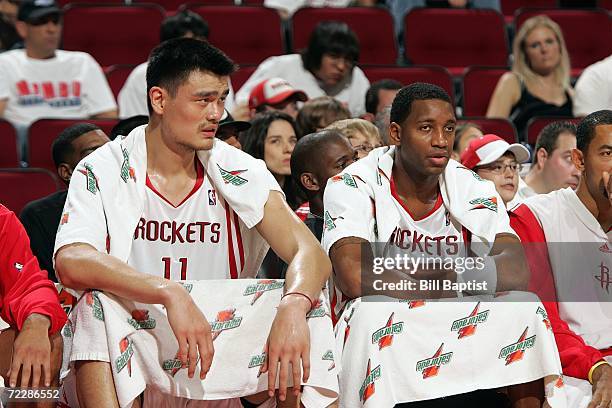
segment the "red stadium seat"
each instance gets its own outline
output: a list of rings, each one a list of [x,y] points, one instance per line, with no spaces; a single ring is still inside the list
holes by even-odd
[[[0,168],[6,168],[17,167],[19,163],[17,148],[17,135],[13,125],[6,120],[0,119],[0,145],[2,148],[0,151]]]
[[[240,66],[238,71],[231,75],[231,81],[234,93],[237,93],[242,86],[254,72],[258,65],[248,65],[246,66]]]
[[[495,10],[483,9],[444,9],[418,8],[410,11],[405,17],[404,41],[407,58],[414,64],[428,64],[441,65],[447,68],[453,76],[459,76],[467,66],[474,65],[503,66],[507,65],[508,50],[505,26],[503,16]]]
[[[164,9],[154,4],[143,4],[127,6],[72,4],[64,8],[63,49],[68,50],[84,51],[91,54],[102,67],[117,64],[137,64],[146,61],[150,52],[159,42],[159,29],[164,16]]]
[[[573,123],[577,125],[580,120],[579,118],[565,117],[535,117],[531,118],[527,124],[527,140],[530,145],[535,146],[537,138],[543,128],[547,125],[553,122],[562,121],[568,121]]]
[[[237,6],[211,6],[190,4],[186,7],[202,16],[209,24],[210,32],[209,41],[230,56],[238,64],[257,64],[268,57],[284,54],[284,50],[280,18],[276,10],[262,7]]]
[[[126,80],[129,75],[136,66],[137,65],[131,64],[117,64],[119,65],[114,65],[105,69],[106,78],[113,93],[116,99]]]
[[[61,131],[74,124],[84,122],[96,124],[109,136],[111,130],[118,120],[110,119],[41,119],[34,122],[30,127],[28,133],[29,158],[28,162],[30,167],[44,168],[55,174],[56,168],[52,156],[51,145]]]
[[[69,4],[100,4],[102,0],[59,0],[57,1],[61,7],[65,6]],[[125,4],[125,0],[104,0],[104,3],[108,3],[120,5],[124,5]]]
[[[598,7],[605,9],[609,11],[612,11],[612,0],[599,0],[598,3]]]
[[[557,0],[501,0],[501,9],[507,23],[511,23],[513,21],[516,11],[522,8],[531,8],[535,7],[540,8],[553,8],[557,7]]]
[[[306,48],[311,34],[316,25],[322,21],[328,21],[332,20],[345,22],[355,33],[359,39],[360,49],[359,64],[396,64],[398,54],[393,25],[393,18],[385,8],[361,7],[335,8],[329,8],[301,8],[292,16],[293,36],[293,49],[297,51]]]
[[[400,82],[404,85],[408,85],[415,82],[428,82],[439,86],[448,92],[454,101],[453,82],[449,72],[444,67],[438,66],[412,66],[408,67],[390,66],[366,66],[360,66],[371,83],[383,79],[394,79]]]
[[[544,13],[561,26],[570,58],[572,69],[572,76],[577,77],[587,66],[612,54],[612,19],[606,11],[593,9],[589,10],[549,9],[527,9],[519,13],[515,19],[517,33],[526,19]]]
[[[502,67],[491,67],[473,66],[466,69],[463,76],[462,85],[463,89],[462,93],[463,97],[463,116],[485,116],[489,103],[490,99],[499,79],[509,69]]]
[[[9,209],[18,215],[26,204],[31,201],[44,197],[57,191],[61,188],[60,184],[56,176],[52,173],[43,169],[16,169],[0,169],[0,202]]]
[[[467,117],[463,117],[459,120],[459,124],[467,122],[471,122],[479,125],[485,134],[491,133],[497,135],[505,140],[509,143],[517,143],[518,139],[517,132],[513,124],[509,120],[502,118]]]

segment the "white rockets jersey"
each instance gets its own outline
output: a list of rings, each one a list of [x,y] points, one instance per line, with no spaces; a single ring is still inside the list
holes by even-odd
[[[176,208],[158,192],[147,177],[146,184],[146,199],[143,213],[134,232],[134,239],[128,263],[138,271],[174,280],[197,280],[238,278],[244,264],[244,254],[237,216],[223,199],[217,195],[204,171],[202,164],[196,159],[197,180],[192,190]]]
[[[390,244],[403,252],[408,251],[415,256],[423,255],[428,258],[464,257],[466,252],[463,243],[464,237],[461,231],[461,227],[457,228],[444,204],[440,192],[432,210],[422,218],[415,220],[401,199],[397,192],[393,178],[390,181],[393,200],[401,216],[400,220],[391,237]]]
[[[582,203],[571,188],[568,188],[529,198],[525,203],[540,221],[545,234],[559,305],[559,313],[561,318],[566,321],[572,330],[583,338],[588,345],[601,349],[612,347],[612,246],[610,242],[612,230],[604,232],[600,224]]]

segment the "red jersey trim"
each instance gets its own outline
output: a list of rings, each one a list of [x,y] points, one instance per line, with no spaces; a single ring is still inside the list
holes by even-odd
[[[426,214],[422,217],[418,219],[414,217],[397,192],[396,185],[392,176],[390,180],[390,185],[391,193],[393,197],[402,207],[410,216],[415,222],[424,220],[430,216],[438,210],[442,206],[443,202],[441,194],[438,188],[438,194],[433,208]]]
[[[238,275],[236,263],[232,233],[231,228],[231,220],[229,204],[225,201],[226,220],[226,224],[228,236],[228,253],[229,259],[228,259],[230,271],[230,275],[231,279],[237,279]]]
[[[244,261],[244,250],[243,245],[240,228],[239,221],[237,214],[237,213],[234,212],[234,226],[237,238],[238,249],[239,253],[240,261],[240,271],[241,273],[244,269],[245,262]]]
[[[203,183],[204,177],[204,170],[202,165],[197,157],[195,160],[195,166],[197,174],[197,178],[195,184],[193,188],[183,200],[176,206],[173,204],[156,189],[150,180],[150,179],[147,173],[146,180],[146,186],[163,200],[174,208],[178,208],[199,190]]]

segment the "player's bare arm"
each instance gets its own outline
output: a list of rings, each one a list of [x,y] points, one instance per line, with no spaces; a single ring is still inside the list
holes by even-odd
[[[280,304],[268,338],[268,357],[262,372],[268,371],[269,388],[268,392],[271,397],[274,393],[276,376],[279,372],[279,397],[281,401],[285,400],[288,376],[293,375],[293,391],[296,396],[300,389],[301,381],[308,381],[310,366],[309,356],[310,350],[309,330],[306,320],[306,315],[311,308],[311,301],[318,299],[320,292],[331,272],[331,264],[320,245],[312,234],[289,208],[279,192],[271,192],[264,208],[264,217],[256,227],[258,231],[271,247],[289,266],[286,274],[285,293],[297,293],[283,297]],[[303,370],[301,374],[300,360]]]
[[[147,304],[163,304],[166,308],[169,322],[177,339],[179,347],[177,358],[182,361],[184,367],[188,366],[188,375],[192,379],[197,364],[188,364],[188,362],[196,362],[200,357],[201,363],[200,379],[204,379],[210,368],[214,352],[210,326],[204,315],[197,307],[186,290],[178,283],[159,277],[139,272],[127,264],[112,256],[98,251],[88,244],[78,243],[62,247],[56,254],[56,272],[64,285],[75,290],[94,288],[114,294],[120,297]]]
[[[612,367],[608,364],[601,364],[593,370],[592,378],[593,382],[593,396],[591,401],[587,408],[606,407],[612,402]]]
[[[529,272],[523,248],[518,238],[514,235],[501,233],[503,234],[497,234],[491,251],[491,255],[495,262],[497,271],[497,283],[496,292],[515,290],[526,290],[529,282]]]

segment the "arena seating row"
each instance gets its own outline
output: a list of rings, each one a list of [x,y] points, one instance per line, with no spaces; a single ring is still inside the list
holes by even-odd
[[[208,21],[211,33],[209,41],[223,50],[239,64],[257,64],[267,57],[303,48],[306,44],[313,27],[321,20],[344,20],[358,35],[361,47],[360,64],[395,64],[398,56],[391,15],[384,8],[306,8],[298,10],[292,18],[292,48],[284,44],[280,18],[275,10],[262,7],[242,6],[214,6],[188,3],[187,8],[199,14]],[[405,18],[404,38],[407,58],[412,64],[432,64],[445,66],[455,77],[470,65],[506,66],[508,62],[509,48],[503,15],[493,10],[413,9]],[[158,28],[164,16],[164,9],[159,5],[142,3],[128,6],[72,4],[65,7],[63,42],[63,49],[86,51],[93,55],[102,66],[121,64],[136,64],[146,60],[149,52],[158,42]],[[547,14],[562,27],[572,62],[574,76],[578,75],[582,69],[612,53],[612,17],[603,9],[578,10],[556,9],[521,9],[513,21],[517,29],[528,18],[537,14]],[[113,28],[100,37],[100,26]],[[231,13],[231,25],[227,20]]]
[[[73,124],[85,121],[96,124],[109,135],[117,120],[52,119],[42,119],[33,123],[28,132],[28,143],[29,151],[27,161],[30,168],[42,168],[55,174],[56,170],[51,153],[51,146],[53,141],[62,130]],[[0,119],[0,144],[4,147],[0,152],[0,168],[14,168],[19,166],[19,159],[17,151],[15,128],[8,122]],[[485,133],[495,133],[512,143],[518,141],[517,133],[513,124],[506,119],[498,118],[487,118],[480,116],[463,116],[459,122],[467,121],[479,124]],[[538,134],[544,126],[552,121],[561,119],[576,121],[572,118],[556,118],[544,117],[542,118],[534,118],[529,122],[527,130],[529,144],[534,145]],[[22,188],[29,188],[27,182]],[[0,186],[0,191],[14,191],[12,190],[3,190]]]

